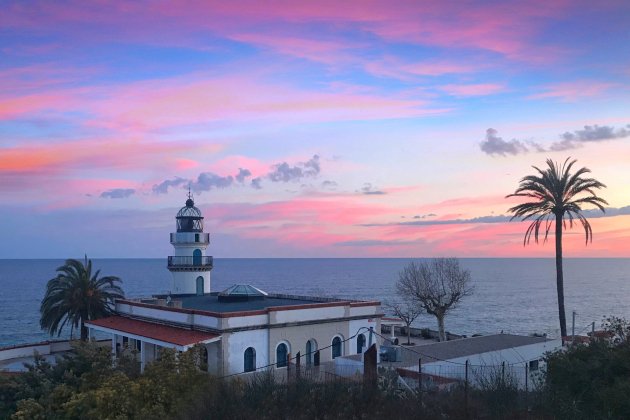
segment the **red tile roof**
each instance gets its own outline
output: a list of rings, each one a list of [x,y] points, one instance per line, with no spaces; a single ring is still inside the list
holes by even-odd
[[[219,335],[201,331],[184,329],[155,323],[128,318],[120,316],[111,316],[108,317],[90,321],[85,324],[89,325],[98,326],[160,341],[182,346],[190,345],[218,337]]]

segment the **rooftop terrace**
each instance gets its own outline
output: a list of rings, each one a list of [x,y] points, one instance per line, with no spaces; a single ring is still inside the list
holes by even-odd
[[[218,292],[204,295],[171,295],[171,306],[184,309],[197,310],[221,313],[255,311],[274,307],[295,306],[312,305],[347,302],[349,300],[331,298],[298,296],[275,294],[269,294],[263,297],[257,297],[256,299],[237,301],[223,301],[219,300]],[[168,295],[156,295],[150,299],[140,299],[141,302],[147,304],[164,305]]]

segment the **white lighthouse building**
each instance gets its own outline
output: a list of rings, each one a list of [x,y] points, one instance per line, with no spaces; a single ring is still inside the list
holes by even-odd
[[[172,293],[177,294],[192,294],[201,295],[210,293],[210,272],[213,266],[212,256],[206,256],[206,249],[209,244],[209,233],[203,233],[203,217],[201,212],[194,204],[190,191],[185,206],[180,209],[176,217],[176,232],[170,234],[170,241],[174,248],[174,255],[168,257],[168,268],[173,277]]]

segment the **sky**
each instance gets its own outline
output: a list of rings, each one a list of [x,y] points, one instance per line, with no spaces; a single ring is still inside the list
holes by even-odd
[[[0,0],[0,233],[0,258],[163,257],[172,253],[168,233],[175,230],[175,216],[190,188],[212,238],[208,253],[217,257],[554,257],[553,241],[522,246],[526,224],[509,220],[507,210],[520,201],[504,198],[517,188],[519,180],[549,159],[560,162],[570,157],[608,187],[599,194],[610,203],[605,214],[587,210],[595,235],[587,247],[580,229],[569,230],[564,239],[565,257],[630,257],[630,3],[626,1],[233,1],[41,2]]]

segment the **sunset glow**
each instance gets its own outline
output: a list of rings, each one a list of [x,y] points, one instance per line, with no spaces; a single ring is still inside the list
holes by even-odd
[[[0,246],[0,258],[119,257],[164,257],[169,251],[168,233],[190,185],[212,238],[209,252],[217,257],[554,257],[553,241],[522,246],[526,224],[503,217],[516,200],[504,198],[516,189],[519,179],[550,158],[560,162],[571,156],[608,187],[600,193],[611,205],[605,215],[587,212],[594,229],[594,241],[585,247],[583,232],[577,227],[564,237],[565,257],[630,257],[630,1],[399,1],[317,1],[3,2],[0,23],[0,227],[9,239]]]

